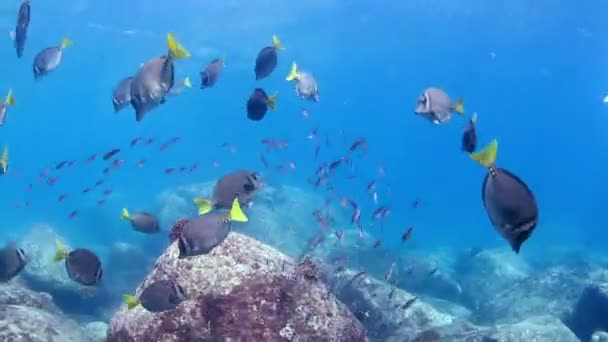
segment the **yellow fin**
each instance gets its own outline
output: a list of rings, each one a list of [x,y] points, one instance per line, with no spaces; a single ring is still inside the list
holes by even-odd
[[[276,107],[277,99],[277,95],[275,92],[274,94],[268,97],[267,104],[269,108],[273,111],[275,111]]]
[[[472,117],[471,120],[472,123],[476,123],[477,119],[477,113],[475,112]]]
[[[287,81],[291,81],[296,80],[298,79],[299,75],[297,71],[297,64],[294,62],[293,61],[291,68],[291,70],[289,74],[286,78]]]
[[[490,167],[494,165],[496,159],[497,153],[498,142],[495,138],[490,144],[482,150],[476,153],[470,154],[470,158],[482,165],[486,167]]]
[[[60,241],[60,240],[56,239],[56,247],[57,251],[53,259],[54,262],[58,262],[63,260],[68,255],[66,246]]]
[[[192,86],[192,84],[189,77],[187,77],[183,80],[185,81],[183,82],[186,87],[191,88]]]
[[[285,49],[282,44],[278,36],[277,35],[273,35],[272,37],[273,45],[277,50],[283,50]]]
[[[73,44],[71,40],[68,38],[64,37],[61,42],[61,49],[64,49],[71,46]]]
[[[9,152],[7,147],[5,147],[2,154],[0,158],[0,167],[2,167],[4,173],[6,173],[8,170],[8,166]]]
[[[464,98],[460,97],[453,105],[453,110],[462,115],[466,114],[465,113],[464,106]]]
[[[127,294],[124,294],[123,296],[123,300],[127,305],[128,309],[130,310],[136,307],[140,304],[140,302],[135,296]]]
[[[7,95],[5,100],[5,104],[8,106],[12,106],[16,104],[13,94],[12,89],[9,89],[9,91]]]
[[[199,215],[200,216],[204,215],[208,213],[212,210],[213,204],[211,200],[199,198],[194,198],[193,200],[194,204],[198,207],[198,211]]]
[[[122,211],[120,218],[124,220],[130,220],[130,214],[127,208],[123,208]]]
[[[168,33],[167,36],[167,42],[169,53],[171,58],[176,59],[183,59],[189,57],[190,57],[190,53],[178,42],[176,38],[172,33]]]
[[[238,197],[236,197],[233,202],[231,210],[230,209],[229,217],[231,221],[242,222],[247,222],[248,220],[247,216],[245,215],[240,206],[239,202]]]

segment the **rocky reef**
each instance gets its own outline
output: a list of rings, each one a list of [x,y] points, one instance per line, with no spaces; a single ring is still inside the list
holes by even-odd
[[[188,298],[172,311],[152,313],[139,306],[130,311],[123,305],[111,320],[108,341],[147,341],[151,340],[178,341],[232,340],[239,341],[311,341],[315,340],[334,341],[366,341],[364,327],[341,302],[337,300],[322,280],[316,264],[309,259],[296,264],[292,259],[273,248],[244,235],[232,232],[223,243],[206,255],[178,260],[178,249],[175,242],[160,256],[151,272],[136,290],[138,296],[149,283],[163,279],[175,279],[185,290]]]

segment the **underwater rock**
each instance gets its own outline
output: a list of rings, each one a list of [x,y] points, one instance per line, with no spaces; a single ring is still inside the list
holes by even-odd
[[[35,308],[47,311],[47,312],[55,314],[61,314],[61,310],[56,306],[51,295],[43,292],[35,292],[14,281],[0,284],[0,305],[16,305]]]
[[[279,340],[308,341],[320,340],[341,341],[366,341],[363,326],[329,291],[315,266],[307,259],[297,265],[287,256],[272,248],[242,234],[230,233],[224,242],[207,255],[178,259],[179,252],[176,243],[171,244],[158,259],[153,269],[136,291],[136,295],[140,295],[143,289],[156,280],[173,279],[179,283],[188,297],[173,310],[159,313],[152,313],[139,306],[129,311],[124,304],[112,318],[107,342],[130,341],[168,341],[228,340],[275,341]]]
[[[608,342],[608,333],[603,331],[596,331],[592,336],[591,338],[591,342]]]
[[[453,316],[438,311],[434,308],[418,299],[412,294],[369,276],[350,270],[346,270],[337,275],[331,280],[333,292],[341,301],[345,303],[366,328],[369,338],[375,341],[383,341],[392,336],[398,336],[401,341],[409,341],[422,331],[435,327],[451,324],[454,320]]]
[[[37,308],[15,305],[0,305],[0,341],[21,341],[44,342],[86,342],[91,341],[89,337],[85,335],[80,326],[75,322],[60,315],[54,314]]]
[[[86,334],[92,342],[104,342],[107,340],[107,336],[109,325],[104,322],[99,321],[93,322],[88,323],[84,326],[84,330]]]
[[[564,320],[565,324],[583,341],[589,341],[594,333],[599,330],[608,331],[608,281],[600,283],[588,285],[582,292],[579,299],[573,307],[572,311]]]

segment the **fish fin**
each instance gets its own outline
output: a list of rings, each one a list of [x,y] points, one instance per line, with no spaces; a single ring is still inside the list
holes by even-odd
[[[2,167],[4,173],[6,173],[8,169],[8,162],[9,154],[8,149],[9,148],[5,147],[2,154],[0,158],[0,167]]]
[[[277,35],[273,35],[272,37],[273,45],[277,50],[283,50],[285,49],[282,44],[278,36]]]
[[[67,249],[66,247],[60,240],[56,239],[56,248],[57,250],[55,255],[53,259],[54,262],[58,262],[64,260],[67,255]]]
[[[213,206],[213,204],[211,200],[200,198],[194,198],[193,201],[196,206],[197,206],[199,215],[200,216],[204,215],[208,213],[212,210]]]
[[[247,222],[248,220],[247,216],[246,216],[242,210],[237,196],[234,200],[229,214],[229,217],[231,221],[242,222]]]
[[[268,99],[267,104],[272,111],[275,111],[276,107],[277,100],[277,96],[276,91],[275,93],[268,97]]]
[[[170,56],[174,59],[183,59],[189,57],[190,57],[190,53],[180,44],[176,38],[173,33],[168,33],[167,36],[167,43]]]
[[[16,104],[13,94],[12,89],[9,89],[9,91],[5,99],[5,104],[8,106],[12,106]]]
[[[120,218],[123,220],[130,220],[130,214],[127,208],[123,208],[122,211]]]
[[[136,307],[140,304],[140,302],[135,296],[128,294],[124,294],[123,296],[123,300],[127,305],[128,309],[130,310]]]
[[[477,113],[475,112],[472,117],[471,120],[472,123],[476,123],[477,119]]]
[[[497,153],[498,141],[495,139],[482,150],[476,153],[470,154],[470,158],[484,166],[487,167],[494,165],[496,158]]]
[[[193,87],[192,86],[192,85],[191,81],[189,77],[186,77],[184,80],[184,85],[189,88]]]
[[[453,105],[453,110],[462,115],[466,114],[465,113],[464,106],[464,98],[460,97]]]
[[[297,71],[297,66],[296,62],[293,62],[291,68],[289,75],[286,78],[287,81],[291,81],[296,80],[298,79],[299,75]]]
[[[64,49],[73,45],[72,41],[69,38],[65,37],[64,37],[61,42],[61,49]]]

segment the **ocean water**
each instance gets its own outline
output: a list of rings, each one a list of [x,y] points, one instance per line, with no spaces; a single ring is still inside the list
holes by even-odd
[[[477,129],[480,148],[495,138],[499,140],[498,165],[517,173],[534,192],[540,209],[540,221],[531,239],[523,245],[521,255],[542,255],[545,250],[558,246],[596,252],[605,250],[606,232],[601,214],[607,209],[604,198],[608,184],[603,166],[608,162],[606,135],[605,37],[608,33],[604,18],[608,4],[600,1],[482,1],[421,0],[380,2],[323,0],[287,1],[181,1],[175,2],[66,0],[33,2],[30,28],[23,58],[18,60],[8,34],[13,29],[19,1],[11,0],[0,4],[0,24],[7,36],[0,48],[0,94],[12,88],[17,103],[1,130],[0,144],[10,148],[10,172],[1,177],[2,239],[17,240],[37,224],[46,223],[73,244],[103,251],[119,241],[144,246],[165,244],[168,227],[158,236],[137,235],[119,217],[122,208],[156,211],[158,193],[181,185],[214,180],[228,172],[242,168],[258,170],[268,184],[297,186],[327,196],[325,187],[315,188],[307,181],[320,164],[345,156],[351,143],[362,136],[369,142],[367,154],[354,154],[352,170],[341,170],[332,182],[337,192],[361,203],[363,227],[393,253],[402,251],[401,235],[410,224],[415,229],[410,244],[421,249],[507,246],[490,224],[481,201],[481,184],[486,171],[460,150],[461,135],[470,113],[478,113]],[[193,86],[136,122],[132,108],[114,114],[110,94],[119,80],[135,73],[143,62],[166,53],[166,32],[173,32],[193,56],[176,62],[177,80],[190,76]],[[418,96],[429,86],[444,88],[451,96],[465,98],[466,119],[455,115],[449,123],[435,126],[412,113]],[[73,45],[65,50],[60,68],[37,82],[33,80],[32,65],[35,54],[45,47],[59,44],[63,36],[72,39]],[[294,60],[304,70],[313,72],[320,86],[320,102],[316,103],[296,98],[293,84],[284,80]],[[277,110],[258,122],[247,120],[244,103],[256,86],[278,94]],[[279,36],[286,49],[280,52],[278,65],[272,76],[256,82],[253,70],[256,53],[270,44],[273,33]],[[226,65],[217,86],[199,90],[201,69],[214,58],[224,58]],[[86,157],[120,147],[124,166],[104,177],[105,162],[98,160],[85,165]],[[64,160],[76,160],[76,166],[48,173],[58,181],[50,186],[38,174]],[[372,213],[379,204],[393,208],[383,227],[370,226]],[[287,150],[268,153],[260,141],[266,138],[289,140]],[[379,203],[375,206],[365,188],[371,180],[377,180]],[[199,162],[196,172],[165,174],[165,170]],[[138,136],[156,139],[153,145],[130,148],[129,141]],[[316,142],[306,137],[318,125],[321,153],[314,157]],[[283,176],[272,167],[292,161],[297,167]],[[175,136],[182,140],[162,152],[158,146]],[[102,178],[105,184],[86,194],[80,192]],[[272,168],[264,168],[257,155],[264,152]],[[310,214],[284,213],[309,217],[311,231],[319,228]],[[236,153],[220,147],[225,142],[236,147]],[[419,198],[420,206],[414,210],[410,203]],[[135,164],[144,157],[147,163],[141,168]],[[378,168],[383,168],[387,175],[379,177]]]

